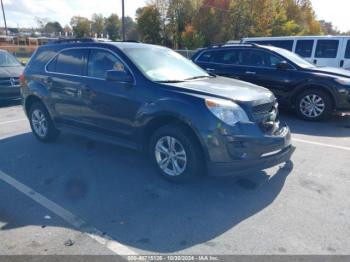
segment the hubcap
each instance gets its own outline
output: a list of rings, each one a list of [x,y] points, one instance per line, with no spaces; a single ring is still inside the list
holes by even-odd
[[[38,136],[42,137],[42,138],[46,136],[48,130],[47,121],[44,114],[38,109],[37,109],[33,111],[31,120],[32,120],[33,129]]]
[[[302,98],[302,100],[300,102],[300,109],[303,115],[305,115],[307,117],[314,118],[318,117],[324,112],[325,108],[325,103],[323,99],[319,96],[315,94],[311,94]]]
[[[167,175],[172,176],[176,176],[180,175],[185,171],[187,163],[187,157],[184,148],[180,142],[175,138],[170,136],[166,136],[159,139],[156,144],[155,149],[155,154],[156,160],[159,166]]]

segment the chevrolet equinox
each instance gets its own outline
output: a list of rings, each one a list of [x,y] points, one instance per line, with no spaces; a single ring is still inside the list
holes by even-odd
[[[239,174],[243,172],[261,170],[289,161],[294,149],[291,143],[290,129],[279,122],[276,98],[271,92],[264,88],[237,80],[211,75],[193,63],[170,49],[158,46],[131,42],[102,42],[92,39],[77,39],[73,40],[61,40],[39,47],[32,57],[21,77],[23,106],[35,137],[42,142],[54,142],[62,130],[133,149],[146,151],[160,174],[171,181],[185,181],[201,173],[208,173],[216,176]]]

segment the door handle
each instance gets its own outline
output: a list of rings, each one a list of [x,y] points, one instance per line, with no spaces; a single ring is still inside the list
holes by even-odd
[[[313,64],[317,64],[317,60],[316,59],[313,61],[315,63]]]
[[[340,63],[340,67],[343,67],[344,65],[344,60],[341,60]]]
[[[256,75],[256,72],[250,71],[246,71],[245,74],[254,75]]]

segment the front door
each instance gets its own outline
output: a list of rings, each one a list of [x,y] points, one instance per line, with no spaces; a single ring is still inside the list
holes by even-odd
[[[344,48],[343,49],[344,51],[342,52],[343,56],[340,62],[340,67],[346,69],[346,70],[350,70],[350,39],[346,41],[345,41],[343,45]]]
[[[125,71],[131,75],[131,72],[123,61],[113,53],[104,49],[91,49],[88,62],[87,71],[87,76],[85,84],[82,91],[82,99],[85,104],[82,116],[84,122],[96,131],[102,132],[107,135],[117,136],[125,139],[129,139],[133,132],[133,122],[140,106],[136,92],[138,91],[134,83],[126,83],[114,81],[109,81],[105,78],[108,70],[118,70]]]

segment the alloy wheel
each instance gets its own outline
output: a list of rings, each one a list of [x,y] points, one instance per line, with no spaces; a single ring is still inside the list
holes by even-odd
[[[41,110],[37,109],[33,111],[31,119],[34,131],[39,137],[43,138],[47,135],[48,129],[48,124],[46,118],[44,114]]]
[[[301,113],[305,116],[309,118],[316,118],[322,115],[323,112],[325,111],[326,105],[322,97],[319,96],[315,94],[309,94],[302,98],[299,105]]]
[[[178,176],[182,174],[185,170],[187,165],[187,155],[185,150],[183,146],[180,141],[173,137],[169,136],[165,136],[158,139],[158,140],[155,146],[155,155],[158,165],[163,172],[170,176]]]

